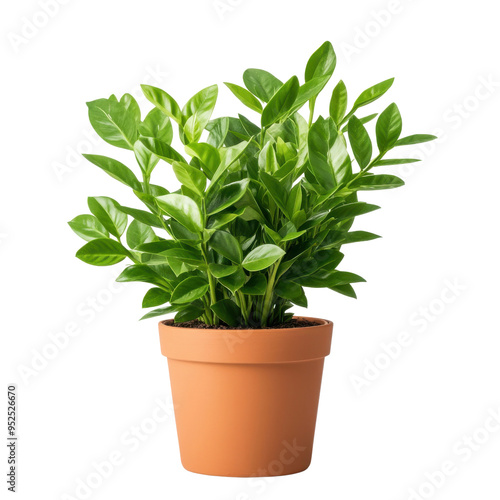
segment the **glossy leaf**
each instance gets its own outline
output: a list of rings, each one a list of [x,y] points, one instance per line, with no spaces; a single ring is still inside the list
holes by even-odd
[[[175,161],[184,162],[184,158],[167,143],[156,139],[148,138],[141,138],[140,140],[145,147],[157,156],[171,164]]]
[[[198,169],[185,163],[177,162],[173,162],[172,166],[175,174],[178,180],[184,185],[201,196],[203,196],[206,187],[206,183],[207,179],[204,173]]]
[[[337,184],[333,169],[329,159],[329,153],[338,136],[334,124],[332,120],[326,120],[320,117],[313,125],[310,130],[308,136],[309,158],[313,174],[320,185],[327,190],[333,190]]]
[[[143,299],[142,306],[144,308],[156,307],[160,305],[167,303],[170,299],[170,293],[160,288],[155,287],[150,289],[145,295]]]
[[[350,185],[351,187],[357,190],[375,190],[388,189],[400,187],[404,185],[404,181],[396,176],[384,174],[382,175],[378,175],[364,176],[358,179]]]
[[[352,116],[348,123],[349,123],[348,128],[349,139],[355,158],[362,170],[367,167],[370,162],[372,154],[372,145],[371,140],[365,128],[358,118],[354,116]]]
[[[217,191],[215,193],[210,199],[208,203],[207,210],[207,215],[213,215],[220,212],[233,205],[242,198],[249,186],[249,179],[242,180],[227,184]]]
[[[393,103],[380,115],[377,121],[376,130],[377,142],[380,152],[383,153],[394,147],[401,134],[402,128],[402,119],[397,105]]]
[[[91,215],[79,215],[69,222],[68,223],[71,228],[75,233],[86,241],[90,241],[94,239],[103,238],[109,237],[109,234],[105,227],[101,224],[95,216]]]
[[[307,82],[317,77],[325,77],[323,76],[331,77],[335,69],[336,63],[336,56],[332,44],[327,41],[320,48],[315,51],[308,61],[305,72],[305,81]]]
[[[120,210],[117,202],[111,198],[105,197],[88,197],[88,206],[90,210],[97,218],[102,225],[114,236],[118,238],[123,234],[127,226],[128,220],[127,215]]]
[[[234,236],[225,231],[215,231],[208,244],[218,253],[232,262],[238,264],[242,263],[243,255],[241,246]]]
[[[338,126],[341,123],[347,109],[347,90],[344,82],[341,79],[334,89],[331,98],[329,110],[330,116]]]
[[[85,245],[76,253],[76,257],[86,263],[97,266],[106,266],[113,265],[120,262],[130,255],[128,251],[119,243],[117,241],[106,238],[99,239],[94,239],[90,241]]]
[[[202,133],[209,121],[215,106],[218,94],[218,89],[217,85],[213,85],[202,90],[196,94],[187,102],[182,111],[184,131],[185,132],[189,142],[197,142],[200,138]]]
[[[209,269],[212,275],[217,278],[223,278],[232,274],[238,271],[239,267],[232,265],[227,265],[211,263],[209,265]]]
[[[275,291],[278,296],[290,301],[302,307],[307,307],[307,299],[304,292],[303,288],[298,284],[291,281],[280,281],[276,286]]]
[[[176,194],[168,194],[157,198],[157,202],[160,209],[168,215],[176,220],[190,231],[195,233],[203,230],[204,226],[202,214],[196,202],[187,196]]]
[[[267,282],[266,278],[264,274],[256,273],[257,274],[252,274],[250,278],[246,284],[240,289],[243,294],[250,295],[260,296],[265,295],[267,286]]]
[[[395,146],[402,146],[411,145],[428,142],[437,139],[437,137],[433,135],[421,134],[417,134],[415,135],[407,136],[407,137],[400,139],[396,142]]]
[[[286,252],[276,245],[269,244],[265,244],[257,247],[250,252],[245,258],[242,263],[243,267],[249,271],[253,272],[262,270],[267,268],[283,257]]]
[[[166,306],[168,307],[161,308],[148,312],[147,314],[140,318],[141,320],[148,319],[155,317],[162,316],[169,314],[169,313],[178,311],[178,306]]]
[[[158,240],[156,235],[149,225],[144,224],[134,219],[129,226],[127,230],[126,238],[128,246],[133,249],[135,249],[139,246],[146,243],[152,242]]]
[[[141,184],[133,172],[126,166],[117,160],[104,156],[99,155],[83,154],[86,159],[106,172],[110,176],[135,190],[141,190],[142,188]]]
[[[295,75],[283,85],[274,95],[264,109],[262,113],[262,127],[268,127],[274,123],[278,122],[282,118],[288,113],[294,104],[296,98],[300,87],[298,79]]]
[[[147,265],[141,264],[137,264],[128,267],[120,274],[116,280],[118,282],[143,282],[153,284],[158,286],[164,288],[168,287],[168,282],[161,276],[151,267]]]
[[[241,322],[241,311],[239,307],[231,300],[227,299],[223,299],[211,305],[212,311],[223,321],[228,325],[234,327],[238,326]]]
[[[195,305],[190,304],[183,307],[179,310],[174,319],[175,323],[179,323],[193,320],[198,318],[202,315],[204,311],[202,307]]]
[[[267,71],[258,69],[247,69],[243,75],[244,84],[250,92],[266,103],[269,102],[274,95],[281,87],[283,83]]]
[[[178,104],[169,94],[159,88],[147,85],[140,85],[146,98],[165,114],[176,121],[179,125],[182,121],[182,114]]]
[[[225,84],[231,91],[244,105],[257,112],[261,114],[263,110],[261,102],[250,92],[246,89],[238,85],[226,82]]]
[[[94,129],[100,137],[110,144],[119,147],[132,150],[137,137],[137,124],[133,114],[122,104],[111,100],[103,99],[100,99],[86,103],[89,110],[89,119]]]
[[[158,108],[153,108],[147,115],[144,121],[139,127],[139,131],[142,136],[153,138],[171,144],[173,137],[173,128],[169,116],[163,112]]]
[[[200,277],[189,277],[177,285],[172,294],[170,302],[174,304],[186,304],[202,297],[208,291],[209,285],[207,281]]]

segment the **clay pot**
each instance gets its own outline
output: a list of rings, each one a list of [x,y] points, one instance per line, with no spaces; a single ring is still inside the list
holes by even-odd
[[[210,475],[242,477],[255,476],[273,476],[291,474],[305,470],[310,465],[324,360],[330,351],[333,324],[329,321],[310,318],[297,318],[318,322],[318,326],[284,329],[239,330],[191,329],[171,326],[163,322],[159,324],[161,351],[167,357],[182,465],[189,471]]]

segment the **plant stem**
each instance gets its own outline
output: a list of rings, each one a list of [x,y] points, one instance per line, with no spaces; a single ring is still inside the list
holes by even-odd
[[[273,265],[270,272],[267,286],[264,298],[262,313],[262,325],[267,326],[268,321],[268,317],[270,313],[274,292],[274,288],[276,277],[277,272],[281,259]]]
[[[242,313],[243,318],[246,324],[248,325],[249,319],[249,317],[244,295],[240,291],[236,291],[236,298]]]
[[[316,101],[316,98],[314,98],[309,101],[310,114],[309,115],[308,127],[311,128],[313,121],[314,117],[314,113]]]

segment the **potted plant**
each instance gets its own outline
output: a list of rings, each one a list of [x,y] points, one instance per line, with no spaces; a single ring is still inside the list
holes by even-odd
[[[225,83],[243,105],[258,115],[258,123],[242,115],[211,119],[218,93],[217,85],[200,90],[182,108],[167,92],[144,84],[143,93],[154,106],[144,117],[131,94],[88,102],[90,122],[101,138],[112,145],[131,151],[137,162],[136,173],[116,159],[98,155],[83,155],[91,162],[134,191],[144,208],[127,207],[108,197],[88,198],[90,214],[77,216],[68,225],[87,242],[75,255],[91,265],[108,266],[128,259],[132,262],[117,279],[121,282],[137,281],[152,284],[141,305],[152,309],[142,319],[175,313],[175,318],[159,322],[161,349],[168,360],[182,462],[189,471],[222,476],[260,476],[289,474],[305,470],[310,463],[323,364],[331,348],[332,323],[327,320],[292,316],[291,305],[308,306],[304,288],[326,288],[350,297],[356,297],[352,284],[364,281],[360,276],[338,269],[343,257],[341,245],[379,238],[373,233],[350,230],[355,218],[380,208],[358,200],[358,191],[397,188],[405,183],[396,176],[377,172],[382,167],[418,161],[410,158],[386,158],[392,149],[435,139],[429,135],[412,135],[401,139],[402,121],[397,105],[391,104],[380,114],[362,115],[363,108],[385,94],[393,83],[391,78],[363,91],[348,110],[347,88],[342,80],[334,87],[327,116],[315,116],[315,101],[334,73],[336,58],[332,45],[327,41],[308,60],[303,84],[295,75],[284,83],[267,71],[252,69],[244,71],[243,86]],[[163,168],[169,163],[180,185],[163,187],[152,183],[154,169]],[[376,118],[376,150],[364,125]],[[175,125],[178,130],[178,145],[172,146]],[[299,111],[308,104],[308,120]]]

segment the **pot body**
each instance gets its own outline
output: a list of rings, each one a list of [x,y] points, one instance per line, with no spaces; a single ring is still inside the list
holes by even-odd
[[[207,330],[179,328],[160,323],[160,338],[163,355],[167,355],[182,465],[189,471],[210,475],[242,477],[287,475],[305,470],[310,465],[324,360],[330,349],[333,324],[328,321],[303,318],[318,321],[318,326],[288,329],[242,330]]]

